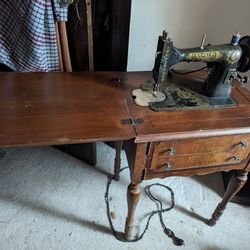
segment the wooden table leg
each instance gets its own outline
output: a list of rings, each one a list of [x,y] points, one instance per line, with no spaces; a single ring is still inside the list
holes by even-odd
[[[117,182],[119,179],[120,175],[121,159],[121,152],[123,144],[123,141],[116,141],[115,144],[116,153],[115,157],[114,172],[115,176],[114,178]]]
[[[125,232],[125,239],[129,240],[130,239],[131,239],[133,229],[134,219],[135,210],[140,198],[141,193],[140,188],[140,184],[135,184],[135,185],[131,183],[128,187],[127,194],[128,209],[128,213],[126,221]]]
[[[222,201],[219,203],[213,214],[211,219],[207,222],[210,226],[214,226],[219,219],[220,217],[223,213],[228,203],[234,196],[244,185],[246,183],[247,179],[248,172],[246,171],[237,171],[231,178],[229,183],[225,194]]]

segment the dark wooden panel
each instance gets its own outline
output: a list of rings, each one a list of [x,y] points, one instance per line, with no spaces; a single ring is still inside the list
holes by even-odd
[[[54,146],[58,149],[79,159],[91,165],[96,165],[97,160],[96,151],[96,143],[85,143],[83,144],[76,144],[62,145]]]
[[[129,116],[121,91],[112,79],[117,74],[113,73],[98,73],[19,73],[1,73],[0,78],[0,147],[43,145],[71,144],[87,142],[130,139],[135,137],[133,126],[125,126],[120,123],[120,120],[128,118]]]
[[[131,0],[126,1],[122,0],[97,0],[92,1],[93,27],[93,37],[94,59],[94,69],[97,71],[126,71],[128,51],[129,33],[130,22]],[[87,28],[86,5],[85,0],[78,1],[75,1],[69,8],[69,16],[67,25],[67,29],[70,52],[72,63],[73,71],[80,71],[89,70],[88,62],[88,35]]]
[[[69,45],[69,49],[71,58],[72,67],[73,71],[84,71],[89,70],[88,49],[88,39],[87,26],[86,9],[86,5],[85,0],[78,1],[73,1],[75,2],[69,6],[68,20],[67,25],[67,32]],[[76,3],[78,2],[78,6]]]
[[[111,66],[112,70],[119,71],[126,71],[127,65],[128,50],[129,38],[130,19],[131,9],[131,0],[112,0],[112,17],[111,15],[112,23],[112,35],[111,58]]]
[[[126,71],[127,65],[128,48],[129,38],[130,18],[131,4],[131,0],[123,1],[125,0],[97,0],[93,2],[93,22],[94,44],[94,48],[95,70],[105,70]]]

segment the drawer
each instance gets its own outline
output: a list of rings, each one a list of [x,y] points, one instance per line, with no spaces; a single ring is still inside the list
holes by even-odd
[[[242,135],[219,137],[192,139],[172,141],[162,142],[158,144],[151,146],[151,149],[149,151],[147,168],[152,170],[159,171],[166,171],[178,169],[184,169],[188,168],[212,166],[228,164],[235,164],[240,163],[245,160],[248,156],[250,149],[250,135],[248,134],[246,135]]]
[[[211,152],[213,153],[203,154],[184,155],[172,156],[174,157],[161,158],[155,159],[154,163],[153,164],[153,168],[156,170],[165,170],[178,169],[189,168],[198,167],[213,166],[227,164],[232,164],[239,163],[246,159],[248,155],[248,152],[240,152],[236,155],[235,155],[230,152]]]
[[[249,134],[245,135],[240,135],[230,136],[218,137],[206,138],[192,139],[172,141],[162,142],[154,148],[154,155],[158,157],[162,157],[164,156],[173,154],[178,155],[199,153],[235,151],[236,152],[243,150],[249,151],[250,145],[250,135]],[[174,152],[170,150],[173,148]]]

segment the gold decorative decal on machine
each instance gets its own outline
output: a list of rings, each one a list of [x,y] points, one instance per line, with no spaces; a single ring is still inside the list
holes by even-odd
[[[189,53],[187,57],[188,60],[216,60],[222,57],[223,56],[221,52],[217,51],[211,51],[207,52],[199,52]]]

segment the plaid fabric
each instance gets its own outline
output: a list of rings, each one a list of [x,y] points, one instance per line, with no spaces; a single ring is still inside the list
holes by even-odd
[[[59,71],[59,64],[54,21],[67,21],[68,6],[60,3],[60,0],[0,0],[0,62],[11,68],[12,70],[25,72],[38,71],[42,72],[55,71]]]

